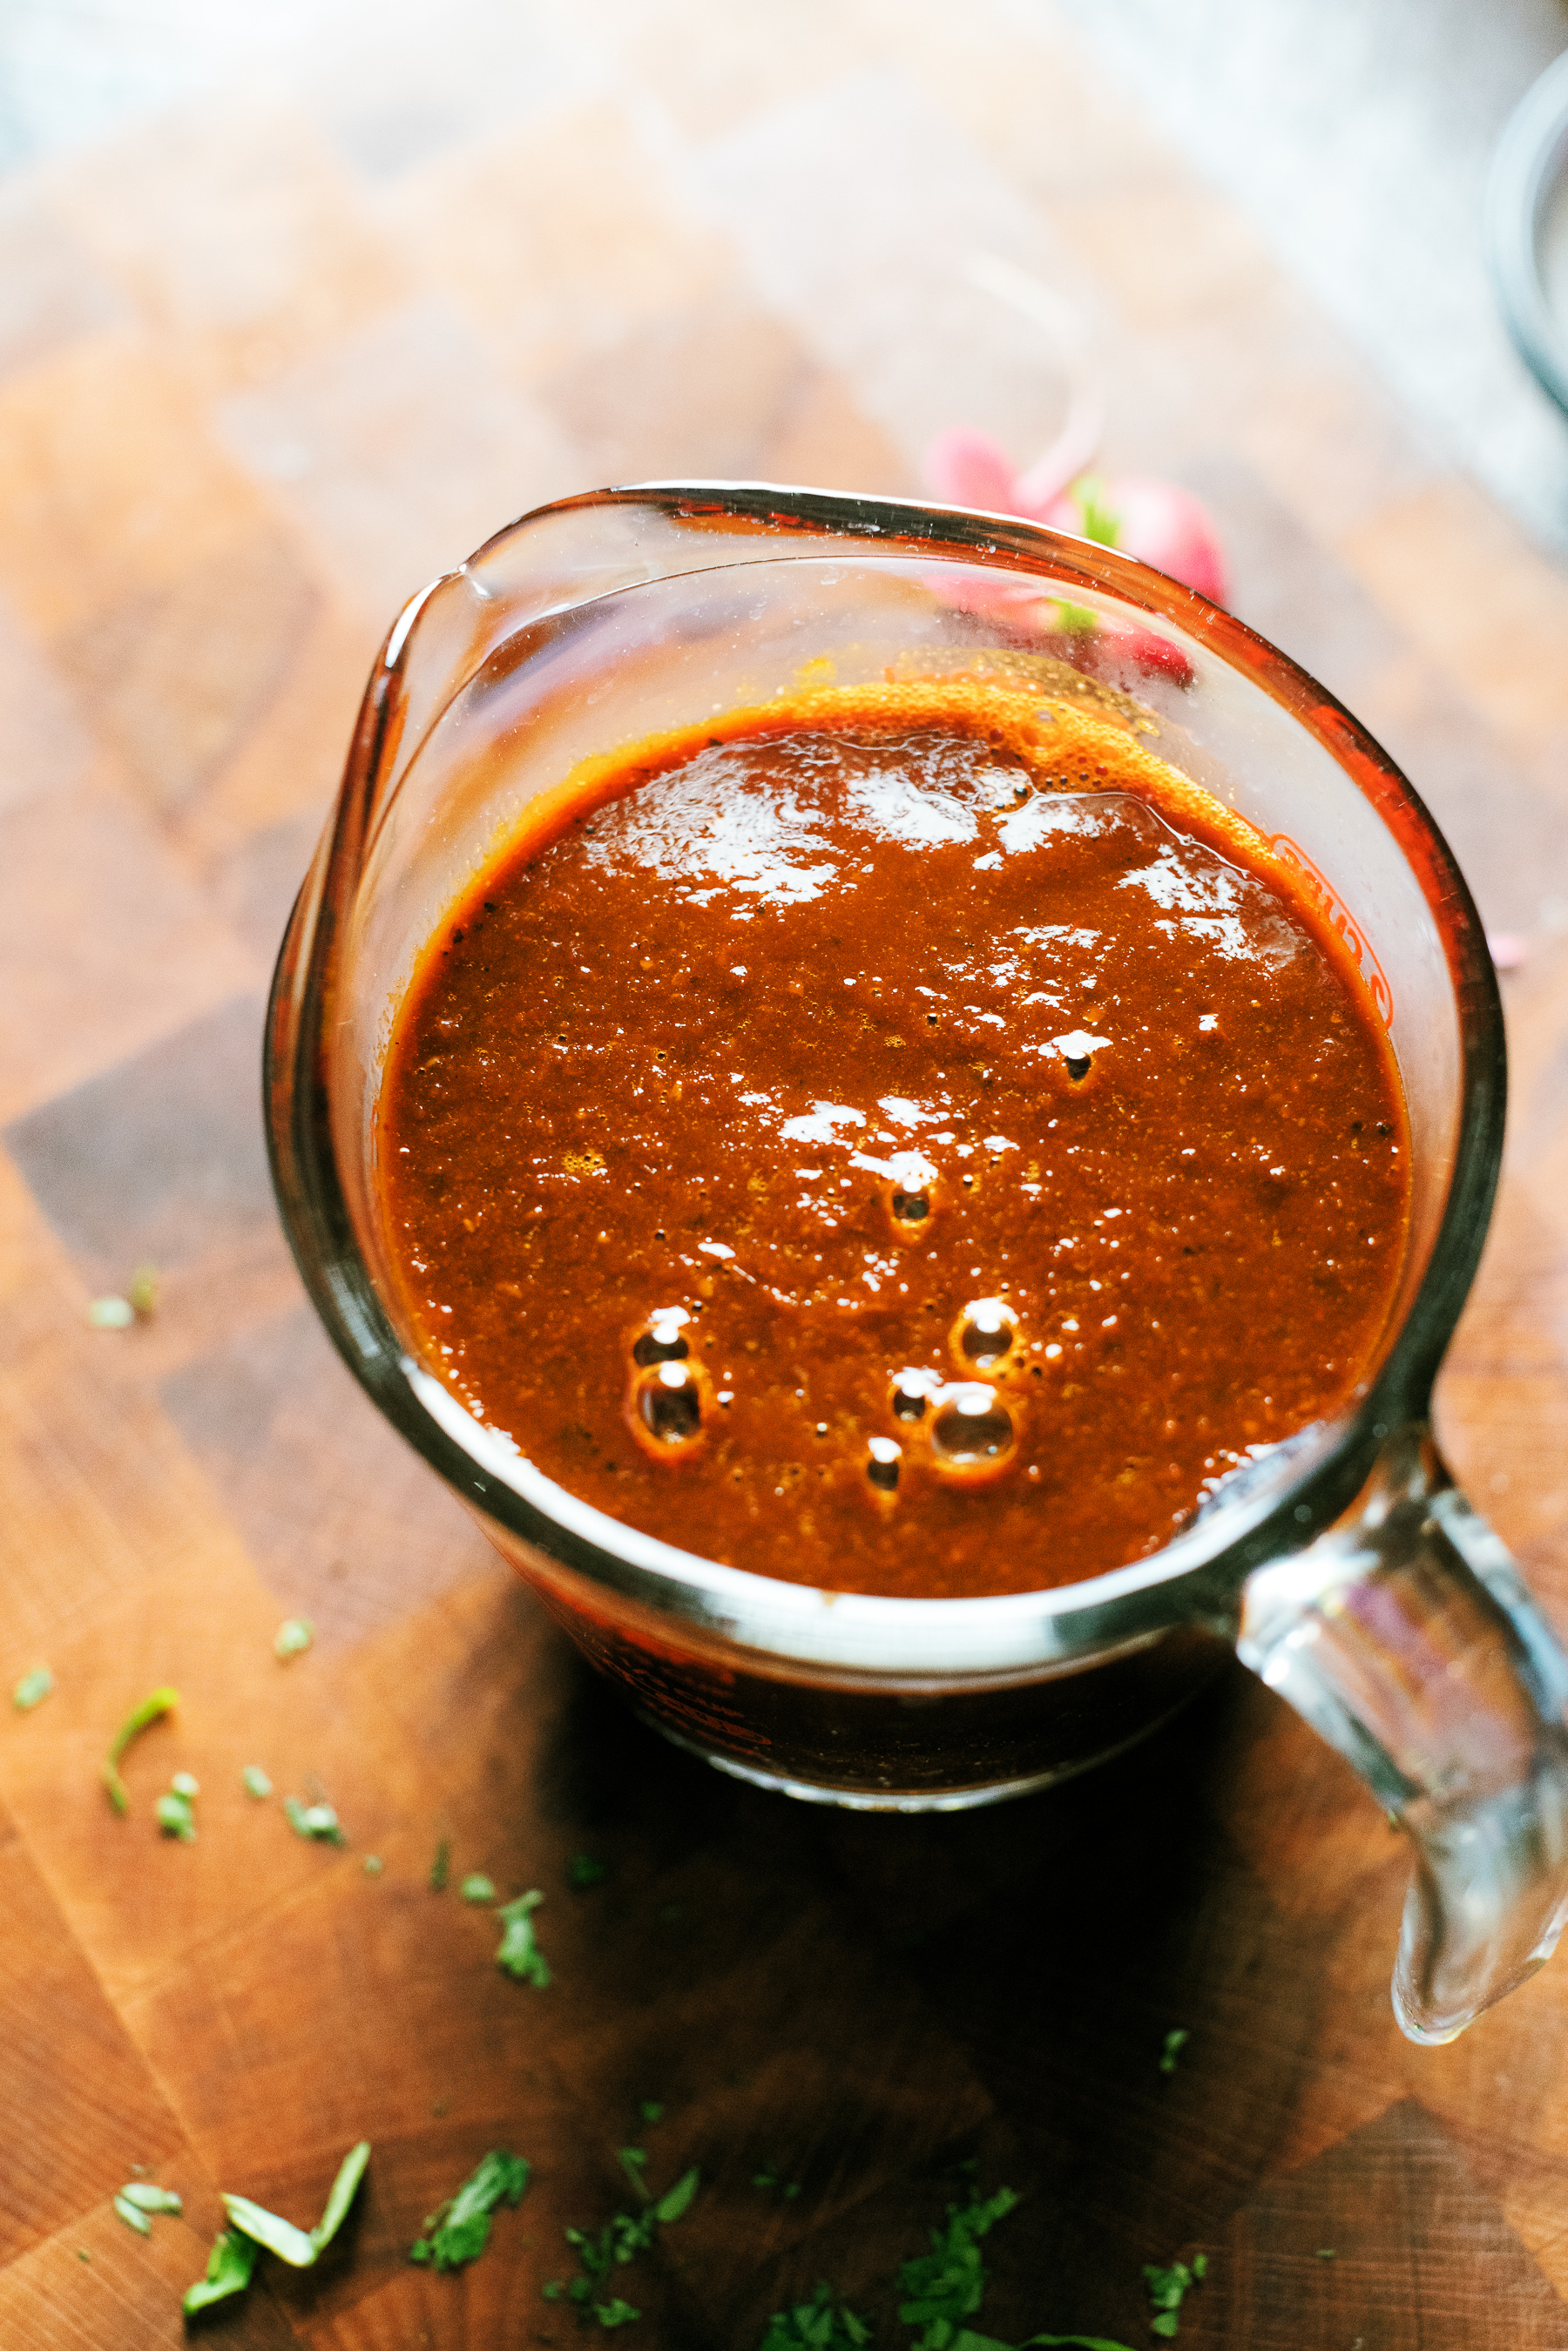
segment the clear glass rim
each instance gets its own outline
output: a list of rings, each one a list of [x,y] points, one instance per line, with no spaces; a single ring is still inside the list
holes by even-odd
[[[754,1656],[854,1674],[978,1676],[1092,1656],[1181,1622],[1233,1627],[1239,1586],[1254,1566],[1305,1544],[1350,1505],[1392,1430],[1427,1413],[1432,1380],[1475,1273],[1500,1162],[1504,1092],[1502,1011],[1479,918],[1450,852],[1413,788],[1353,716],[1290,658],[1206,599],[1114,550],[1004,516],[774,486],[716,481],[626,486],[556,502],[498,531],[463,566],[420,590],[393,622],[365,696],[342,791],[282,943],[267,1013],[263,1097],[269,1153],[283,1224],[311,1298],[339,1351],[374,1402],[464,1500],[570,1576]],[[1173,622],[1280,704],[1348,772],[1394,834],[1433,914],[1448,958],[1460,1028],[1459,1120],[1454,1166],[1427,1267],[1375,1382],[1345,1414],[1297,1433],[1182,1534],[1148,1558],[1083,1582],[1030,1593],[915,1601],[829,1592],[716,1564],[614,1520],[552,1483],[407,1354],[361,1255],[333,1153],[320,1036],[337,977],[345,867],[373,820],[385,747],[401,726],[402,681],[427,604],[444,583],[474,579],[490,555],[543,519],[640,507],[694,530],[692,559],[559,601],[557,611],[656,579],[734,565],[821,559],[823,538],[859,544],[864,552],[966,561],[1109,593],[1128,607]],[[699,562],[702,525],[720,525],[725,552]]]

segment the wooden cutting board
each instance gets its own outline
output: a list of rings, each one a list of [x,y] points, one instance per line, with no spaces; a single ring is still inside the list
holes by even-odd
[[[1494,1239],[1442,1386],[1441,1426],[1454,1464],[1568,1625],[1568,952],[1547,899],[1568,831],[1568,582],[1417,443],[1235,219],[1084,80],[1068,47],[980,6],[959,44],[935,8],[900,20],[900,130],[836,210],[797,199],[852,168],[859,74],[890,59],[877,11],[809,12],[760,115],[750,32],[695,4],[635,38],[605,5],[523,47],[455,113],[394,41],[267,91],[227,89],[12,182],[0,222],[0,1687],[47,1663],[55,1689],[33,1712],[0,1706],[0,2341],[46,2351],[172,2346],[230,2189],[309,2224],[354,2140],[375,2150],[350,2224],[318,2271],[266,2273],[204,2330],[225,2344],[356,2351],[578,2340],[576,2320],[540,2289],[575,2273],[563,2233],[637,2209],[621,2148],[641,2147],[655,2190],[700,2167],[692,2210],[612,2283],[643,2314],[629,2343],[754,2351],[772,2314],[826,2277],[896,2347],[897,2273],[973,2182],[1023,2198],[988,2239],[983,2328],[1007,2344],[1040,2328],[1152,2344],[1142,2265],[1209,2255],[1179,2339],[1249,2351],[1494,2351],[1568,2342],[1568,1965],[1561,1962],[1450,2050],[1416,2051],[1395,2031],[1385,1991],[1408,1855],[1346,1770],[1237,1667],[1142,1751],[1054,1793],[964,1817],[901,1819],[797,1806],[726,1781],[644,1730],[583,1669],[449,1499],[372,1415],[314,1325],[275,1223],[258,1132],[258,1031],[269,959],[330,791],[374,642],[403,595],[529,502],[617,475],[736,473],[908,490],[932,415],[1046,438],[1060,385],[1016,321],[932,328],[937,233],[995,243],[1093,311],[1118,403],[1108,462],[1177,474],[1212,503],[1236,561],[1236,602],[1386,735],[1461,849],[1490,921],[1531,941],[1507,987],[1516,1103]],[[406,2259],[425,2216],[493,2146],[527,2156],[533,2180],[471,2269],[438,2276]],[[501,1974],[494,1916],[457,1892],[465,1873],[541,1892],[548,1990]],[[129,1818],[105,1802],[99,1761],[130,1704],[166,1683],[181,1700],[128,1754]],[[876,246],[877,339],[834,246],[890,201],[904,228]],[[89,1328],[86,1307],[155,1265],[157,1311],[120,1332]],[[185,2210],[133,2235],[110,2199],[134,2177],[176,2188]],[[194,1844],[160,1838],[152,1807],[177,1770],[201,1782]],[[336,1807],[341,1849],[291,1834],[284,1796]],[[1072,171],[1030,124],[1093,122]],[[280,1664],[272,1636],[288,1614],[314,1621],[310,1651]],[[706,57],[707,99],[685,104],[673,55]],[[560,66],[573,39],[598,57],[597,81]]]

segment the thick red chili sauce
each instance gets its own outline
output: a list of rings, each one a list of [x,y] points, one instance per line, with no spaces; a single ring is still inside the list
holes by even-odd
[[[1392,1053],[1357,979],[1250,829],[1151,754],[1112,710],[973,679],[807,694],[596,762],[543,801],[465,892],[420,959],[396,1022],[376,1119],[383,1232],[419,1349],[467,1407],[560,1484],[612,1516],[713,1560],[830,1589],[927,1597],[1029,1591],[1078,1580],[1157,1550],[1234,1466],[1349,1398],[1383,1335],[1406,1234],[1407,1128]]]

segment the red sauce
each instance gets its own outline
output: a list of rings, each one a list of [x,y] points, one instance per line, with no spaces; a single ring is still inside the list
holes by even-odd
[[[477,877],[421,957],[394,1027],[376,1123],[384,1233],[418,1347],[466,1406],[561,1484],[615,1518],[716,1561],[832,1589],[924,1596],[1026,1591],[1077,1580],[1157,1550],[1231,1468],[1349,1398],[1383,1335],[1407,1230],[1408,1134],[1393,1057],[1354,974],[1251,830],[1155,758],[1110,713],[964,681],[810,695],[595,762],[547,799]]]

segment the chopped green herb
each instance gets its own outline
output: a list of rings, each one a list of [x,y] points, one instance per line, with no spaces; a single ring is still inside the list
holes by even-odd
[[[528,2185],[529,2167],[527,2160],[502,2149],[490,2150],[455,2196],[424,2219],[425,2234],[410,2248],[409,2260],[445,2272],[476,2260],[486,2249],[493,2214],[504,2202],[516,2207]]]
[[[570,1856],[566,1872],[569,1887],[575,1891],[586,1891],[603,1882],[610,1876],[610,1867],[607,1863],[585,1852],[580,1852]]]
[[[480,1905],[495,1902],[497,1889],[493,1881],[483,1873],[474,1873],[465,1877],[459,1889],[461,1899],[467,1903]]]
[[[213,2304],[245,2291],[251,2280],[258,2249],[256,2241],[232,2228],[218,2236],[210,2254],[204,2277],[188,2288],[183,2299],[183,2309],[191,2315]]]
[[[1176,2028],[1166,2032],[1164,2039],[1162,2053],[1159,2062],[1159,2070],[1163,2075],[1170,2075],[1176,2073],[1179,2053],[1191,2038],[1190,2030]]]
[[[1337,2250],[1333,2248],[1319,2248],[1316,2252],[1315,2257],[1321,2261],[1334,2261],[1337,2257]]]
[[[1062,632],[1071,635],[1093,635],[1099,628],[1099,618],[1092,610],[1066,601],[1059,601],[1057,605],[1058,627]]]
[[[121,1330],[131,1327],[135,1322],[135,1310],[128,1299],[114,1295],[107,1295],[91,1300],[87,1310],[87,1319],[92,1328],[103,1330]]]
[[[584,2324],[592,2317],[604,2328],[630,2323],[639,2314],[619,2297],[606,2297],[602,2287],[613,2265],[629,2263],[653,2243],[661,2226],[673,2224],[687,2211],[699,2186],[700,2173],[693,2167],[659,2199],[646,2204],[636,2217],[619,2213],[595,2235],[570,2227],[563,2233],[578,2256],[580,2274],[570,2282],[553,2281],[542,2288],[544,2299],[570,2301]]]
[[[1190,2265],[1177,2260],[1166,2268],[1145,2263],[1143,2271],[1152,2307],[1156,2314],[1149,2321],[1152,2333],[1166,2338],[1175,2337],[1179,2329],[1179,2311],[1187,2292],[1206,2275],[1207,2264],[1207,2255],[1197,2254]]]
[[[242,1774],[242,1782],[246,1792],[254,1801],[264,1801],[273,1793],[273,1783],[263,1768],[254,1764],[246,1767]]]
[[[84,2262],[90,2263],[91,2260],[90,2252],[86,2249],[78,2247],[77,2252],[77,2258]]]
[[[771,2164],[751,2177],[751,2186],[763,2189],[770,2189],[779,2185],[779,2172],[777,2166]]]
[[[373,1854],[365,1857],[362,1865],[364,1874],[369,1876],[376,1877],[382,1874],[384,1865],[381,1858]]]
[[[641,2196],[647,2198],[650,2192],[646,2186],[644,2175],[647,2158],[646,2151],[639,2147],[628,2147],[618,2150],[618,2159],[634,2188]]]
[[[292,2267],[310,2267],[337,2232],[352,2202],[371,2156],[371,2143],[361,2140],[346,2156],[333,2182],[320,2221],[308,2233],[244,2197],[226,2194],[222,2198],[232,2226]]]
[[[323,1802],[306,1805],[294,1796],[285,1798],[284,1810],[290,1825],[298,1835],[306,1840],[328,1843],[342,1847],[348,1842],[334,1808]]]
[[[183,2212],[183,2200],[177,2192],[161,2188],[148,2182],[137,2181],[124,2187],[120,2192],[120,2197],[146,2214],[179,2214]]]
[[[960,2322],[979,2310],[988,2273],[979,2255],[978,2241],[1019,2202],[1018,2193],[1004,2187],[989,2199],[982,2199],[973,2188],[967,2206],[947,2208],[948,2227],[932,2231],[933,2252],[902,2264],[899,2283],[907,2299],[900,2303],[898,2314],[904,2324],[924,2328],[912,2351],[946,2351],[954,2345]]]
[[[350,2207],[372,2152],[370,2141],[360,2141],[346,2156],[336,2176],[320,2220],[310,2232],[311,2241],[318,2252],[325,2249],[336,2234]]]
[[[552,1973],[537,1943],[530,1914],[546,1899],[541,1891],[532,1889],[500,1907],[495,1914],[503,1925],[503,1936],[496,1954],[496,1965],[517,1980],[528,1982],[538,1990],[549,1987]]]
[[[665,2110],[663,2104],[652,2101],[644,2101],[640,2104],[639,2114],[641,2120],[649,2125],[655,2125],[663,2119]]]
[[[159,1291],[159,1276],[157,1269],[149,1263],[134,1270],[127,1292],[127,1300],[137,1317],[150,1317],[156,1311]]]
[[[281,1662],[286,1662],[308,1650],[311,1646],[314,1628],[311,1621],[304,1618],[288,1618],[280,1625],[274,1637],[273,1646],[276,1655]]]
[[[444,1890],[448,1882],[450,1849],[448,1840],[444,1838],[439,1841],[429,1874],[429,1886],[432,1890],[439,1893]]]
[[[14,1707],[20,1711],[29,1711],[35,1708],[48,1696],[55,1687],[53,1674],[47,1667],[40,1665],[23,1676],[15,1687],[12,1694]]]
[[[187,1771],[173,1774],[170,1791],[156,1800],[155,1815],[162,1835],[188,1842],[195,1841],[197,1834],[193,1813],[193,1800],[199,1793],[199,1783]]]
[[[1112,548],[1118,547],[1123,518],[1104,496],[1105,485],[1099,477],[1087,474],[1081,476],[1072,484],[1070,494],[1080,511],[1085,538]]]
[[[129,1796],[117,1766],[130,1745],[144,1730],[179,1705],[179,1692],[165,1686],[153,1691],[130,1713],[113,1740],[100,1769],[100,1775],[113,1809],[123,1817],[130,1812]]]
[[[758,2351],[796,2351],[796,2346],[811,2346],[811,2351],[858,2351],[871,2341],[871,2330],[864,2321],[836,2299],[833,2288],[826,2281],[818,2283],[810,2300],[772,2316]]]
[[[121,2220],[136,2231],[146,2237],[152,2234],[152,2222],[147,2214],[140,2210],[122,2194],[117,2194],[113,2200],[113,2209]]]

